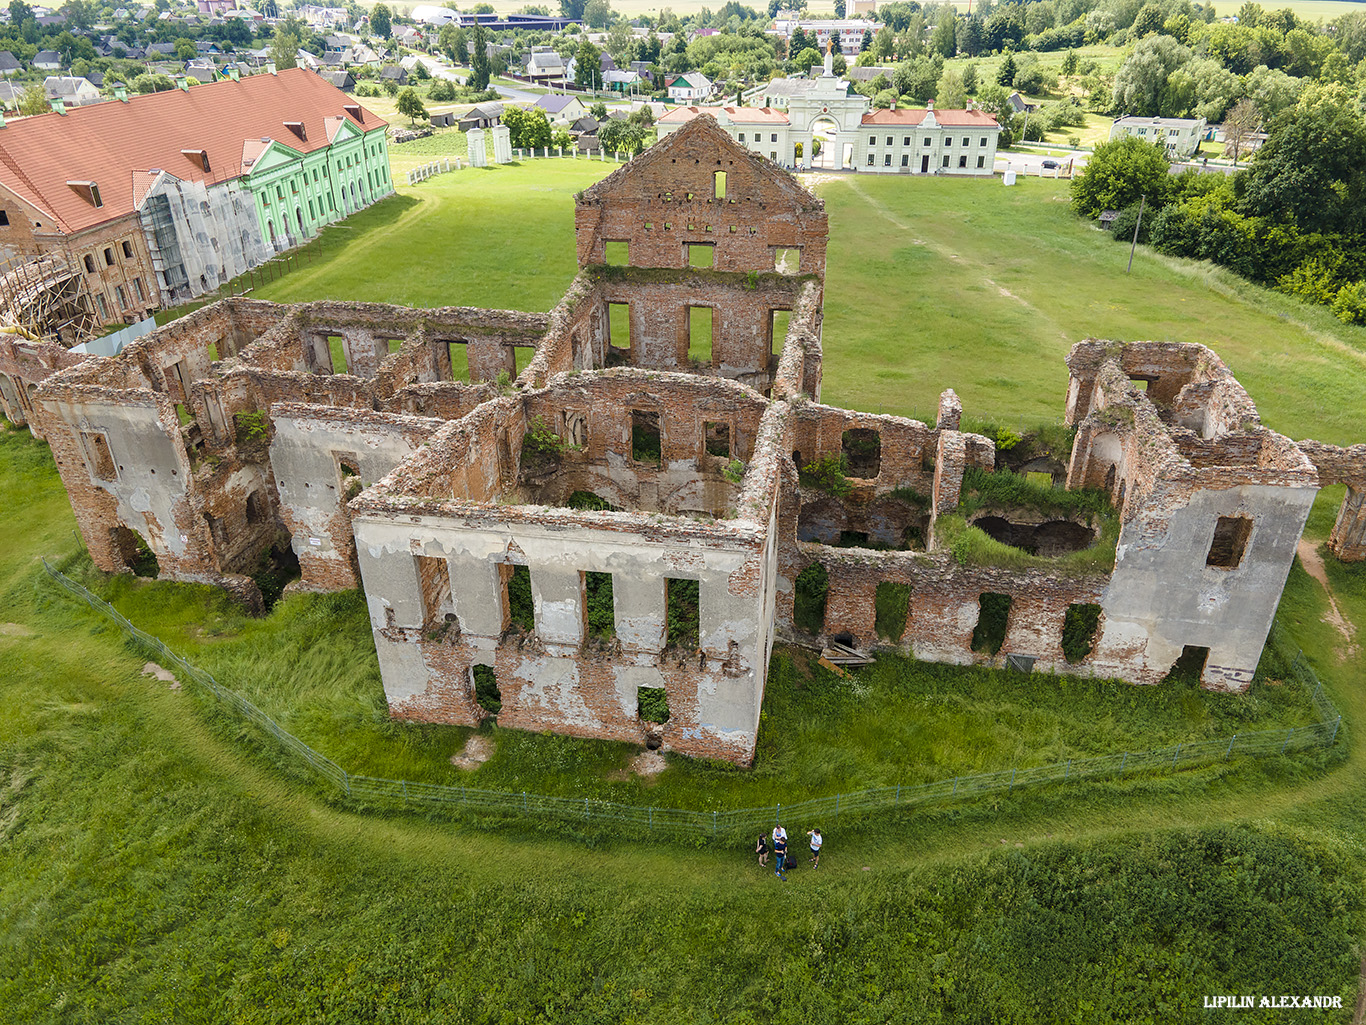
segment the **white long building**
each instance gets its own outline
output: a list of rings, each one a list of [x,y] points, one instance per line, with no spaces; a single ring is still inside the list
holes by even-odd
[[[680,106],[660,117],[655,125],[661,138],[702,114],[712,117],[737,143],[786,167],[818,167],[886,173],[986,176],[993,174],[1000,127],[993,115],[978,109],[895,108],[871,110],[868,98],[851,91],[848,82],[833,75],[828,52],[825,72],[820,78],[786,80],[769,84],[782,94],[786,106]],[[823,151],[813,159],[813,143],[819,139]]]

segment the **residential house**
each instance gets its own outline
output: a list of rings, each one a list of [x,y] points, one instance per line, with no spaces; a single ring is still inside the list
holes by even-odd
[[[208,16],[220,16],[226,11],[236,7],[236,0],[197,0],[197,9],[199,13]]]
[[[336,69],[332,70],[320,69],[317,74],[336,88],[348,93],[353,92],[356,86],[356,80],[349,71]]]
[[[535,50],[529,56],[525,65],[525,73],[528,79],[535,81],[560,81],[566,78],[566,70],[563,58],[556,52],[552,50]]]
[[[640,75],[633,71],[610,70],[603,74],[603,85],[606,90],[624,93],[643,88],[643,81]]]
[[[394,64],[383,66],[378,77],[382,83],[392,81],[401,87],[407,85],[409,78],[408,71],[401,66]]]
[[[1109,137],[1112,141],[1129,135],[1161,147],[1170,160],[1184,160],[1194,156],[1205,133],[1207,125],[1205,118],[1187,119],[1125,116],[1116,120],[1112,125]]]
[[[185,75],[192,78],[201,83],[212,82],[218,77],[217,67],[212,60],[197,60],[186,63],[184,70]]]
[[[468,131],[473,128],[490,128],[500,123],[504,110],[504,105],[497,101],[480,104],[474,107],[459,120],[458,129],[463,132]]]
[[[10,51],[0,51],[0,76],[8,77],[22,71],[22,66]]]
[[[666,80],[666,88],[669,99],[677,104],[693,104],[709,99],[713,90],[713,82],[702,73],[693,71],[682,75],[669,76]]]
[[[84,77],[50,76],[43,81],[43,91],[49,102],[60,100],[64,108],[79,107],[101,102],[103,98],[98,89]]]
[[[0,133],[0,250],[35,260],[53,260],[69,272],[56,286],[77,289],[88,305],[91,331],[100,324],[144,318],[150,311],[200,295],[264,259],[390,192],[385,122],[303,68],[132,97],[119,85],[116,100],[10,122]]]
[[[546,94],[538,97],[533,106],[542,109],[547,115],[548,119],[554,122],[559,121],[572,122],[586,114],[586,109],[578,97],[567,95]]]
[[[790,40],[798,26],[807,34],[815,37],[818,49],[823,52],[833,36],[841,53],[848,56],[856,55],[860,52],[864,33],[870,31],[875,34],[880,26],[874,22],[858,19],[803,20],[778,17],[768,33],[779,35],[786,40]]]
[[[99,71],[91,70],[86,73],[85,79],[98,89],[103,89],[105,81],[105,74]]]
[[[35,55],[32,65],[36,70],[47,71],[55,71],[61,69],[61,59],[59,54],[52,50],[41,50]]]

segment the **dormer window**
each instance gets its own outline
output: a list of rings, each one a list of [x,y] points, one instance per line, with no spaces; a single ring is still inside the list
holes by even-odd
[[[306,141],[306,131],[302,122],[296,121],[288,121],[284,123],[284,127],[297,137],[301,141]]]
[[[93,206],[98,209],[103,205],[98,185],[92,181],[69,181],[65,183],[74,191]]]
[[[210,161],[206,150],[181,149],[182,154],[194,164],[206,173],[210,170]]]

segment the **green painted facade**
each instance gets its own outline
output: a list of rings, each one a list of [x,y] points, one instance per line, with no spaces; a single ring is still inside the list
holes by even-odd
[[[332,144],[304,154],[278,138],[270,142],[240,180],[253,195],[263,238],[280,250],[314,237],[323,225],[343,218],[392,192],[385,125],[365,130],[348,118],[341,122]]]

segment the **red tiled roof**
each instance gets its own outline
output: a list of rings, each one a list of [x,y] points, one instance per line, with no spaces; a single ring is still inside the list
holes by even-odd
[[[216,183],[237,177],[251,169],[241,166],[249,141],[259,153],[262,137],[271,137],[299,152],[308,153],[328,145],[336,133],[339,118],[348,118],[342,107],[357,102],[313,73],[296,67],[273,76],[266,74],[132,97],[127,102],[111,101],[9,122],[0,132],[0,183],[52,216],[65,233],[78,231],[130,214],[146,189],[138,174],[158,167],[180,178]],[[65,183],[70,181],[95,181],[103,206],[96,208]],[[388,123],[377,115],[363,110],[361,128],[367,131]],[[208,152],[209,172],[181,151]],[[286,121],[303,123],[306,142],[284,126]]]
[[[674,108],[658,119],[659,123],[670,124],[683,124],[702,114],[709,115],[720,122],[723,117],[734,123],[741,124],[766,124],[785,125],[789,123],[787,115],[782,111],[766,107],[761,108],[726,106],[686,106]]]
[[[936,122],[941,126],[979,128],[1000,127],[993,115],[981,110],[945,109],[933,111]],[[867,125],[889,125],[908,126],[919,125],[924,120],[929,110],[919,108],[900,108],[895,110],[887,109],[877,109],[863,115],[861,123]]]

